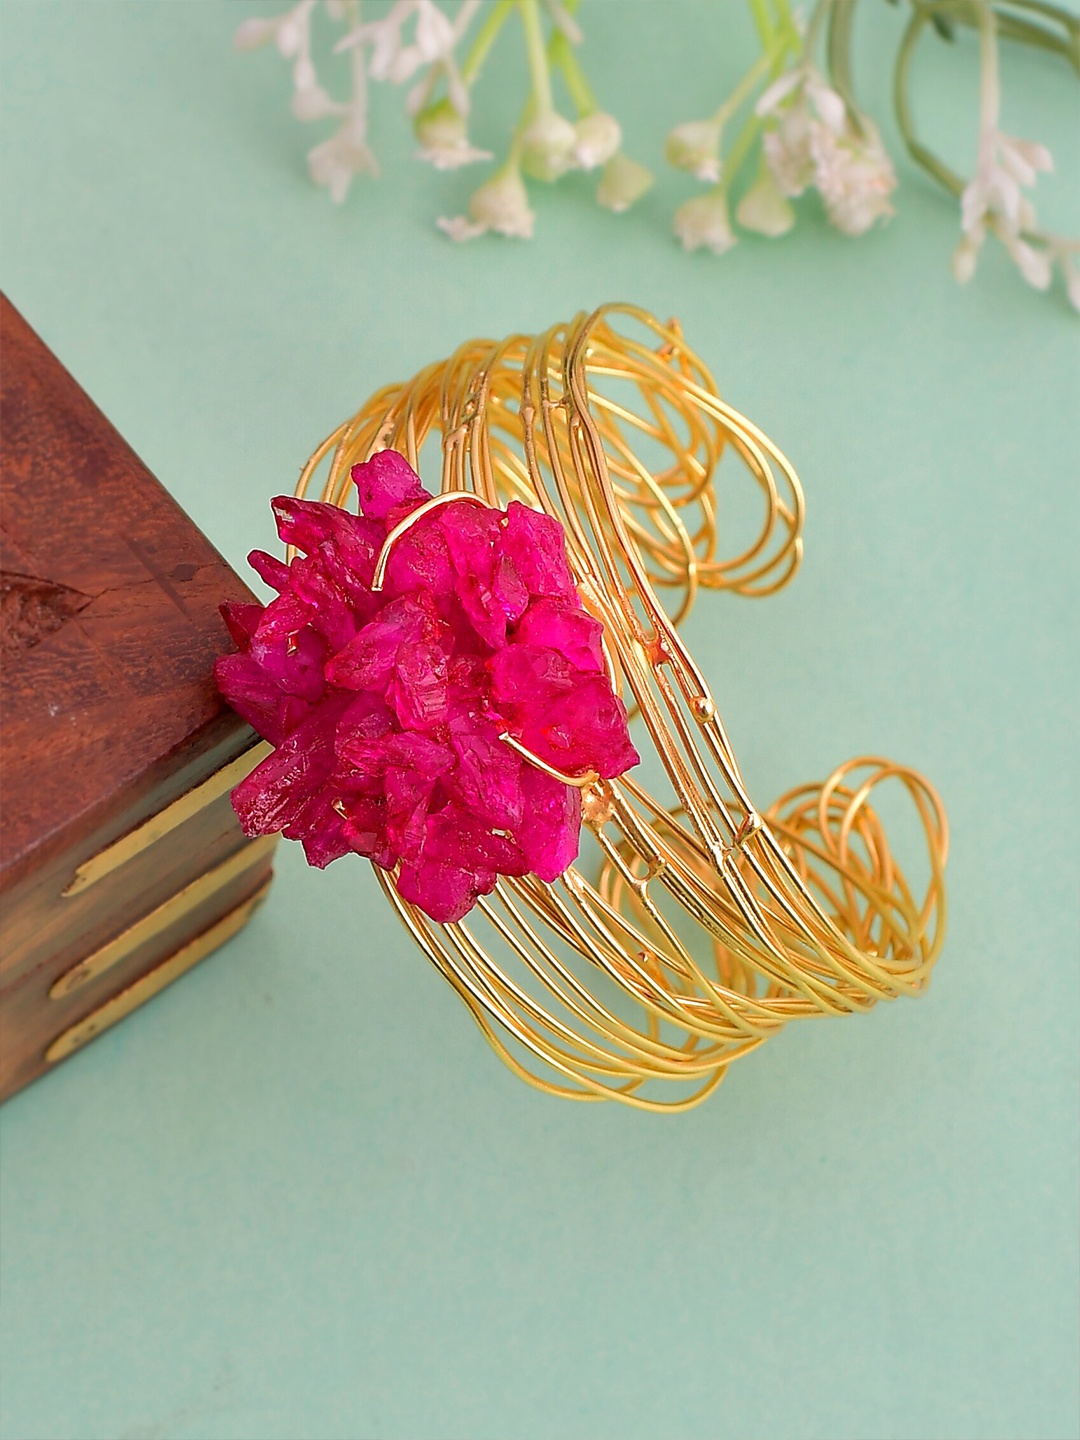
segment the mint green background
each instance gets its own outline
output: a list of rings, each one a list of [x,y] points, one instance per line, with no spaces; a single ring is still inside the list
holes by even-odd
[[[376,94],[374,131],[386,178],[359,187],[340,211],[307,183],[301,158],[314,138],[287,115],[287,70],[271,53],[234,57],[229,37],[245,8],[213,3],[3,2],[3,286],[165,483],[235,564],[270,536],[268,496],[288,488],[312,445],[381,382],[405,375],[470,335],[538,327],[613,297],[679,315],[728,396],[788,449],[807,486],[806,566],[790,589],[766,603],[706,597],[689,626],[759,803],[861,751],[889,754],[924,769],[945,795],[954,831],[948,945],[929,995],[856,1019],[795,1026],[733,1072],[714,1100],[682,1119],[558,1103],[521,1086],[491,1055],[458,1002],[396,926],[361,863],[310,874],[286,846],[272,900],[244,934],[164,996],[2,1110],[2,1433],[6,1440],[490,1440],[804,1440],[1064,1440],[1077,1434],[1075,560],[1080,328],[1060,292],[1036,296],[994,252],[965,291],[949,278],[956,212],[904,163],[895,222],[856,243],[829,231],[811,202],[786,241],[746,241],[725,258],[682,254],[667,233],[671,209],[694,185],[669,173],[636,212],[618,219],[592,207],[585,179],[536,195],[537,240],[453,248],[431,222],[461,209],[479,171],[440,176],[413,164],[393,93]],[[623,116],[632,151],[655,165],[666,127],[711,108],[753,56],[746,19],[736,4],[589,0],[587,60],[601,94]],[[1063,65],[1025,54],[1006,62],[1008,128],[1048,140],[1059,161],[1041,208],[1058,227],[1078,227],[1076,93]],[[919,111],[962,164],[970,162],[974,47],[931,47],[920,72]],[[859,18],[860,85],[882,115],[899,12],[868,4]],[[485,85],[501,115],[513,98],[494,68]]]

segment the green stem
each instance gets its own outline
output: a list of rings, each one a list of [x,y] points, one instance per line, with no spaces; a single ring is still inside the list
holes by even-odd
[[[1080,17],[1075,14],[1045,0],[1001,0],[1004,6],[1042,16],[1059,25],[1069,34],[1075,36],[1080,35]]]
[[[859,133],[863,133],[862,116],[854,96],[851,62],[851,36],[856,0],[835,0],[829,18],[826,40],[826,60],[829,77],[835,90],[843,100],[849,116]]]
[[[576,110],[579,119],[598,112],[600,107],[572,45],[562,30],[555,27],[548,48],[548,55],[552,64],[558,67]],[[564,0],[564,8],[571,16],[577,11],[577,0]]]
[[[763,120],[754,113],[748,117],[725,158],[721,186],[726,192],[737,175],[756,141],[763,124]]]
[[[517,0],[523,24],[533,96],[537,110],[543,114],[554,109],[547,50],[543,36],[538,0]]]
[[[735,114],[765,76],[769,74],[775,63],[791,45],[792,39],[798,32],[778,33],[769,46],[740,81],[728,97],[718,108],[713,117],[715,123],[722,126]]]
[[[990,81],[996,82],[997,62],[995,28],[1005,33],[1005,20],[998,20],[999,8],[976,0],[914,0],[914,9],[901,41],[894,70],[894,102],[897,121],[906,149],[913,160],[944,188],[958,198],[963,192],[966,183],[958,174],[918,139],[915,131],[909,96],[910,67],[921,34],[936,14],[969,26],[979,28],[984,70],[982,105],[986,124],[991,98]],[[1015,9],[1023,9],[1061,24],[1068,38],[1061,49],[1049,33],[1039,43],[1043,48],[1058,49],[1080,70],[1080,54],[1074,60],[1069,42],[1076,38],[1080,43],[1080,21],[1041,0],[1006,0]]]
[[[830,14],[834,0],[818,0],[807,30],[803,53],[806,62],[812,65],[823,27]],[[919,4],[919,0],[914,1]]]
[[[917,3],[903,35],[897,55],[894,73],[894,103],[898,125],[907,150],[913,160],[954,196],[959,197],[965,188],[964,180],[919,141],[915,134],[908,93],[910,68],[915,49],[922,32],[934,14],[955,8],[946,0],[936,4]]]
[[[480,27],[474,39],[472,46],[461,67],[461,76],[463,84],[468,88],[474,83],[496,39],[513,7],[513,0],[497,0]]]
[[[789,0],[772,0],[777,19],[777,24],[793,31],[797,29]]]
[[[1002,0],[994,6],[1000,37],[1060,55],[1080,74],[1080,18],[1042,0]],[[955,23],[975,28],[979,25],[978,7],[969,0],[955,0],[950,4],[944,4],[939,11]],[[1039,21],[1017,17],[1012,11],[1039,17]],[[1047,26],[1059,26],[1063,34],[1057,35]]]
[[[748,0],[750,10],[763,49],[768,48],[772,41],[774,28],[772,18],[769,13],[767,0]]]
[[[1060,54],[1067,58],[1076,66],[1077,47],[1068,40],[1053,35],[1042,26],[1016,19],[998,12],[998,30],[1001,38],[1027,44],[1033,48],[1037,48]]]
[[[500,176],[511,172],[520,170],[520,164],[522,145],[522,135],[525,127],[524,118],[528,112],[531,105],[531,100],[523,113],[522,119],[512,132],[511,141],[506,160],[498,169],[496,173]]]

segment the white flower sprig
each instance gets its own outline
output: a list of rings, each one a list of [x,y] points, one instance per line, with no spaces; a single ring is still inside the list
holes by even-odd
[[[1036,289],[1045,290],[1051,285],[1054,255],[1047,243],[1031,243],[1039,227],[1033,203],[1025,191],[1033,188],[1039,172],[1051,172],[1054,167],[1049,149],[1036,142],[1021,140],[1004,133],[997,127],[1001,101],[994,11],[987,9],[981,18],[980,35],[981,45],[980,129],[975,175],[961,193],[961,240],[953,256],[953,272],[960,284],[968,282],[975,273],[978,257],[988,233],[993,233],[1000,241],[1025,280]]]
[[[1016,138],[999,129],[1001,94],[998,45],[999,25],[994,5],[988,0],[975,0],[970,11],[953,12],[940,0],[933,0],[914,11],[898,53],[896,73],[897,118],[908,152],[934,178],[959,199],[961,238],[952,256],[952,271],[959,284],[971,281],[988,234],[997,238],[1027,283],[1040,291],[1051,287],[1055,266],[1061,269],[1069,302],[1080,311],[1080,241],[1040,231],[1031,194],[1039,174],[1054,171],[1051,152],[1039,142]],[[980,92],[979,127],[974,176],[966,183],[915,137],[907,96],[908,72],[917,39],[927,23],[935,24],[951,39],[951,23],[956,16],[978,26],[980,45]],[[1037,30],[1041,47],[1066,55],[1080,69],[1080,19],[1049,4],[1016,0],[1017,8],[1026,9],[1064,32],[1058,36],[1052,27]]]
[[[310,176],[340,203],[357,176],[379,174],[368,136],[368,82],[407,86],[405,109],[419,143],[418,157],[444,172],[494,158],[470,139],[474,89],[489,56],[515,16],[527,60],[528,90],[499,166],[468,200],[465,214],[438,219],[438,227],[459,243],[488,233],[530,239],[536,222],[527,182],[554,183],[573,171],[600,171],[597,203],[617,213],[632,207],[653,184],[652,172],[622,151],[621,125],[598,101],[577,56],[583,37],[576,15],[579,0],[462,0],[394,0],[378,19],[364,18],[361,0],[325,0],[325,14],[345,28],[332,49],[348,57],[350,85],[347,97],[335,99],[320,81],[314,57],[313,24],[319,0],[298,0],[275,17],[247,19],[235,34],[237,49],[273,44],[292,65],[292,113],[304,123],[335,119],[337,128],[307,154]],[[806,25],[794,17],[789,0],[746,0],[760,38],[761,54],[711,115],[677,124],[666,137],[666,160],[709,187],[677,208],[673,230],[685,248],[724,253],[737,243],[739,229],[776,239],[796,226],[798,197],[816,190],[830,224],[849,236],[861,236],[892,215],[897,175],[876,124],[854,99],[850,39],[856,0],[815,0]],[[909,19],[898,49],[894,85],[897,122],[910,157],[959,201],[961,237],[951,263],[958,282],[971,280],[988,235],[997,238],[1030,286],[1046,290],[1059,270],[1071,303],[1080,310],[1080,241],[1039,230],[1031,192],[1039,175],[1054,169],[1047,147],[1000,130],[999,35],[1057,53],[1080,71],[1080,18],[1047,0],[912,0]],[[938,159],[914,134],[908,95],[910,64],[920,36],[931,28],[950,41],[959,25],[979,30],[981,70],[979,133],[974,174],[965,180]],[[740,174],[755,156],[754,178],[744,187]]]
[[[776,25],[757,7],[764,53],[711,118],[678,126],[668,134],[666,150],[669,163],[715,185],[712,191],[683,205],[675,215],[675,232],[688,250],[704,245],[721,254],[738,240],[728,221],[728,195],[739,169],[760,139],[757,177],[735,207],[736,222],[743,228],[774,238],[792,229],[797,215],[789,202],[812,187],[820,192],[830,222],[847,235],[860,235],[893,212],[889,197],[897,185],[895,171],[872,121],[832,87],[813,62],[816,39],[830,9],[830,0],[821,0],[804,39],[787,13]],[[721,153],[725,126],[767,78],[767,82],[727,157]],[[796,62],[783,69],[785,60],[794,53]]]
[[[621,154],[621,128],[615,118],[600,107],[572,48],[582,36],[567,6],[556,0],[515,0],[522,23],[531,88],[514,133],[506,160],[493,180],[480,187],[469,200],[469,215],[438,219],[438,226],[454,240],[465,241],[490,231],[521,238],[531,237],[535,214],[529,207],[525,177],[551,183],[573,170],[604,169],[596,195],[599,203],[616,212],[627,210],[652,184],[652,176],[643,166]],[[576,122],[563,115],[555,105],[553,73],[560,73],[576,112]],[[546,8],[551,22],[550,34],[545,39],[542,12]]]
[[[621,129],[615,117],[600,108],[573,49],[584,38],[573,14],[578,0],[493,0],[479,24],[466,57],[459,62],[458,52],[481,8],[480,0],[462,0],[451,17],[435,0],[396,0],[380,19],[364,20],[360,0],[326,0],[327,14],[348,27],[333,52],[350,56],[351,91],[347,99],[334,100],[320,82],[313,58],[312,21],[318,0],[301,0],[276,17],[246,19],[235,35],[237,49],[247,50],[273,42],[283,57],[293,60],[293,114],[302,121],[339,118],[338,130],[308,153],[308,169],[314,181],[328,189],[334,202],[343,201],[354,176],[378,174],[378,166],[368,142],[368,81],[410,84],[405,105],[419,143],[418,157],[443,171],[494,158],[491,152],[473,145],[468,134],[472,87],[507,20],[515,13],[521,20],[531,87],[502,167],[470,199],[467,215],[438,221],[439,227],[459,242],[490,231],[519,238],[531,237],[535,216],[529,205],[524,176],[552,183],[571,170],[603,170],[596,198],[614,212],[628,209],[653,182],[647,169],[621,153]],[[572,120],[558,110],[551,85],[555,73],[562,77],[576,113]]]
[[[895,172],[875,126],[868,116],[851,108],[809,61],[783,75],[757,100],[756,114],[773,122],[763,139],[765,157],[779,192],[787,198],[799,197],[810,185],[820,192],[829,221],[846,235],[862,235],[878,220],[894,214],[889,198],[897,184]]]
[[[237,29],[234,43],[239,50],[249,50],[273,41],[282,57],[293,59],[292,113],[302,122],[340,116],[340,126],[330,138],[312,148],[306,156],[312,181],[327,188],[336,203],[343,201],[354,176],[362,174],[379,175],[379,166],[367,142],[367,73],[362,55],[355,55],[350,66],[352,89],[347,101],[334,101],[320,83],[312,57],[311,21],[317,0],[302,0],[282,15],[271,19],[251,18]],[[359,0],[328,0],[328,8],[335,19],[349,19],[359,14]]]

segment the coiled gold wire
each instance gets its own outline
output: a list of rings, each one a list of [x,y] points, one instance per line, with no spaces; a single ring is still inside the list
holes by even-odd
[[[940,950],[944,933],[947,824],[941,801],[926,780],[909,768],[869,756],[846,762],[825,781],[788,792],[761,813],[752,804],[708,684],[676,631],[703,586],[750,596],[771,595],[791,578],[800,562],[803,494],[791,464],[756,426],[727,406],[675,320],[663,325],[639,307],[610,305],[534,336],[472,341],[407,382],[383,388],[326,439],[304,467],[296,493],[304,495],[329,455],[322,499],[343,506],[349,498],[351,466],[385,447],[396,448],[422,473],[425,441],[441,445],[442,491],[471,490],[493,506],[519,499],[560,519],[583,602],[603,622],[611,669],[637,724],[641,769],[593,786],[583,794],[584,831],[593,840],[595,882],[587,879],[588,857],[550,886],[531,877],[502,879],[464,923],[438,926],[398,895],[388,873],[376,870],[384,891],[415,939],[469,1008],[488,1041],[514,1071],[542,1090],[580,1100],[612,1098],[646,1109],[685,1109],[716,1088],[730,1065],[794,1018],[867,1010],[879,1000],[922,991]],[[713,476],[729,446],[759,489],[763,519],[751,544],[724,556]],[[895,861],[871,798],[886,781],[895,781],[911,802],[925,842],[925,880],[918,896]]]

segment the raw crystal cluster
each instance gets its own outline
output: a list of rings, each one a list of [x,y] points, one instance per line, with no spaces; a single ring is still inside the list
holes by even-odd
[[[221,610],[240,651],[218,659],[215,677],[224,696],[276,749],[233,792],[234,806],[247,835],[281,832],[303,843],[308,862],[320,868],[352,851],[397,872],[398,892],[438,922],[460,920],[501,874],[556,879],[577,857],[581,790],[548,775],[499,737],[507,734],[562,774],[615,777],[640,761],[628,734],[626,712],[604,672],[600,623],[583,609],[568,565],[560,523],[514,500],[505,513],[484,505],[461,502],[433,508],[392,543],[383,589],[371,590],[377,561],[389,531],[430,497],[405,459],[388,449],[352,469],[362,512],[357,516],[331,505],[283,497],[273,502],[279,536],[302,552],[288,565],[259,550],[248,558],[278,596],[268,605],[226,603]]]

